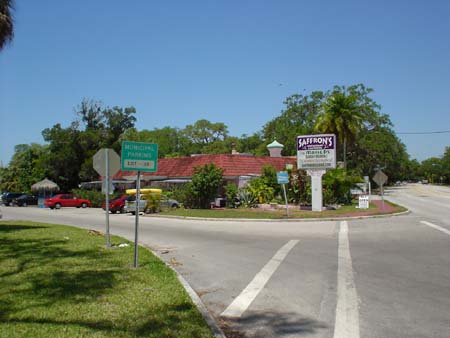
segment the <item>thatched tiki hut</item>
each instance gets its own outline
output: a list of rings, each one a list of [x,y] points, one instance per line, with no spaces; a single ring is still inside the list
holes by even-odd
[[[59,186],[55,183],[52,181],[45,178],[45,179],[32,185],[31,187],[31,191],[36,194],[37,194],[38,198],[38,206],[40,207],[44,207],[44,202],[46,198],[51,197],[51,196],[54,192],[59,191]]]

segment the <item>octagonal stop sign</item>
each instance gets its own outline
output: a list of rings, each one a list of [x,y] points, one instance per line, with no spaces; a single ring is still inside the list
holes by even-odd
[[[108,172],[109,176],[113,176],[120,168],[121,165],[119,156],[113,149],[103,148],[99,150],[93,157],[93,166],[97,173],[102,176],[106,176],[107,170],[107,163],[109,166],[109,170]],[[108,162],[105,160],[108,159]]]

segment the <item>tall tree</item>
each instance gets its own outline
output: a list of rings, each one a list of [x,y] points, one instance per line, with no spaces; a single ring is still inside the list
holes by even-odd
[[[296,136],[312,133],[318,116],[325,97],[323,92],[319,91],[315,91],[308,95],[297,94],[287,97],[284,103],[286,107],[279,116],[268,122],[263,128],[262,133],[262,137],[266,145],[276,139],[279,142],[284,145],[283,152],[284,155],[295,155],[297,150],[296,147]]]
[[[14,34],[14,24],[12,16],[14,1],[12,0],[0,0],[0,52],[4,48],[6,44],[12,41]]]
[[[45,178],[47,174],[46,168],[42,160],[47,151],[47,147],[35,143],[30,144],[20,144],[15,146],[15,151],[10,162],[8,167],[0,169],[0,190],[7,191],[30,192],[31,188],[31,185]]]
[[[345,169],[347,166],[347,146],[349,142],[354,142],[359,132],[366,126],[375,126],[384,123],[384,115],[380,115],[378,111],[379,107],[368,95],[372,90],[361,84],[348,87],[342,86],[335,86],[332,92],[327,94],[327,98],[323,105],[322,111],[317,120],[315,131],[326,133],[333,133],[337,135],[338,142],[343,146],[341,152]]]

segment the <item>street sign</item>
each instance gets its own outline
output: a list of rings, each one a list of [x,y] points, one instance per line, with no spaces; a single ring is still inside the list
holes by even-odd
[[[289,179],[288,174],[287,172],[277,172],[277,180],[278,184],[287,184],[289,183]]]
[[[120,168],[120,158],[116,152],[112,149],[101,148],[103,149],[98,150],[96,154],[93,157],[93,166],[97,173],[102,176],[106,176],[107,172],[106,163],[106,155],[108,155],[109,169],[109,176],[113,176]],[[108,152],[108,154],[105,153]]]
[[[378,186],[382,186],[383,185],[387,182],[388,178],[389,177],[380,170],[378,170],[374,176],[373,179],[375,183],[377,183]]]
[[[118,155],[115,151],[111,149],[104,148],[97,151],[97,152],[93,157],[93,166],[99,175],[103,176],[102,183],[102,191],[105,195],[105,205],[106,227],[106,244],[107,248],[111,247],[109,227],[109,194],[114,191],[111,178],[120,168],[120,159]]]
[[[157,170],[158,148],[157,144],[137,142],[123,141],[122,144],[122,154],[121,169],[125,171],[133,171],[156,172]]]
[[[319,135],[305,135],[297,137],[297,168],[307,170],[314,169],[329,169],[336,168],[336,136],[333,134],[321,134]]]

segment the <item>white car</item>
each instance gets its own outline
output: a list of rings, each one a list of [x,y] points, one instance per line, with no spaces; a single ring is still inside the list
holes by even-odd
[[[164,196],[162,196],[162,198],[159,202],[161,207],[164,208],[178,208],[179,206],[179,202],[173,199],[168,199]],[[130,213],[134,215],[136,212],[136,207],[135,200],[126,200],[125,203],[124,211],[128,213]],[[140,196],[141,199],[139,205],[139,212],[143,212],[147,214],[148,210],[146,210],[147,200],[146,200],[144,195]]]

